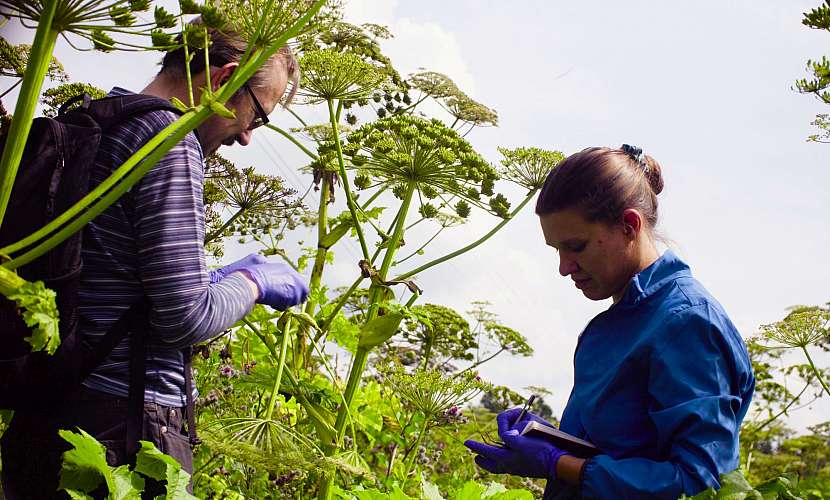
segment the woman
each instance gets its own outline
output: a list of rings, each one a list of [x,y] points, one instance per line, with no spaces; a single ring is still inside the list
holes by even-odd
[[[580,335],[574,358],[574,387],[562,415],[560,430],[594,443],[603,453],[587,460],[573,456],[544,440],[518,434],[529,419],[542,420],[528,413],[517,423],[518,409],[507,410],[498,416],[499,433],[506,446],[498,447],[471,441],[464,443],[477,454],[476,461],[486,471],[549,479],[544,498],[673,498],[697,493],[709,487],[719,488],[719,475],[736,469],[739,459],[738,430],[752,398],[754,379],[746,347],[721,305],[692,277],[688,266],[669,250],[661,256],[656,249],[654,229],[658,218],[656,197],[663,189],[660,164],[637,148],[625,145],[621,149],[589,148],[567,158],[548,175],[536,206],[546,242],[559,253],[559,273],[570,278],[589,300],[614,299],[610,308],[596,316]]]

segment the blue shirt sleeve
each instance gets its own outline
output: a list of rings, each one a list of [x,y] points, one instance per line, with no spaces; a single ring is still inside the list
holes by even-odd
[[[674,499],[682,494],[693,495],[709,487],[719,487],[719,475],[737,468],[739,455],[738,442],[740,424],[751,396],[752,380],[740,337],[731,322],[706,302],[675,312],[664,328],[659,331],[649,361],[648,391],[650,402],[648,414],[658,436],[658,446],[667,460],[658,461],[635,457],[615,459],[607,455],[597,456],[585,463],[581,488],[585,498],[645,498]]]

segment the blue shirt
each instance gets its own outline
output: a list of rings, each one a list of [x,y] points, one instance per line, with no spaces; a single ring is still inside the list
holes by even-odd
[[[574,357],[574,386],[561,419],[560,429],[594,443],[604,453],[586,461],[579,493],[583,498],[648,498],[675,499],[682,494],[693,495],[709,487],[719,488],[719,475],[737,468],[739,460],[739,428],[750,403],[754,388],[754,378],[747,350],[740,335],[722,307],[691,274],[689,267],[670,250],[653,264],[633,277],[622,299],[592,320],[581,334]],[[552,498],[567,488],[550,482],[544,498]]]

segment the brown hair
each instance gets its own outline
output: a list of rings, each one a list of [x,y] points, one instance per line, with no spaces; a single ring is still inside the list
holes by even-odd
[[[650,156],[644,155],[637,157],[627,151],[602,147],[591,147],[574,154],[561,162],[548,175],[537,200],[536,213],[541,216],[561,210],[573,208],[581,210],[586,219],[592,222],[600,221],[612,224],[619,222],[623,211],[632,207],[643,214],[651,231],[656,227],[658,216],[657,196],[664,188],[660,164]]]
[[[287,96],[283,96],[281,100],[283,107],[287,108],[292,101],[297,91],[300,79],[300,67],[291,49],[286,44],[251,76],[247,83],[251,88],[263,88],[268,86],[267,71],[273,64],[282,63],[288,75],[289,84]],[[230,62],[239,62],[247,48],[244,41],[234,32],[226,30],[221,32],[208,27],[208,32],[211,42],[208,53],[211,65],[222,66]],[[162,60],[160,73],[185,78],[185,58],[184,47],[175,50],[167,52]],[[194,51],[189,65],[191,75],[196,75],[205,70],[204,48]],[[202,24],[201,17],[196,17],[190,22],[194,24]],[[177,41],[181,44],[181,36]]]

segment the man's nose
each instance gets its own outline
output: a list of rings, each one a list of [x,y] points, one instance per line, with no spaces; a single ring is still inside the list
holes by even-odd
[[[579,270],[579,267],[576,261],[560,256],[559,271],[562,276],[567,276]]]
[[[237,141],[240,145],[245,146],[246,146],[251,143],[252,135],[252,131],[250,130],[245,130],[237,136]]]

